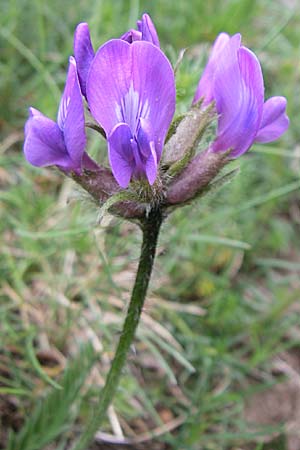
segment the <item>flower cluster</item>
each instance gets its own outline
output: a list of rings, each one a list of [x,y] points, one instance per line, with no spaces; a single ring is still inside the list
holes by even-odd
[[[181,121],[176,120],[171,124],[175,111],[176,96],[174,71],[168,59],[161,49],[157,33],[149,15],[145,14],[137,24],[137,30],[131,29],[120,37],[106,42],[95,52],[92,44],[88,24],[82,23],[77,26],[74,38],[74,57],[70,57],[69,67],[64,92],[61,99],[56,122],[46,117],[36,109],[30,108],[25,128],[24,154],[27,160],[34,166],[55,166],[83,186],[100,204],[116,193],[132,191],[132,186],[139,186],[139,191],[146,186],[150,204],[152,194],[158,189],[160,193],[160,202],[166,206],[182,203],[195,197],[197,193],[211,182],[225,164],[246,152],[254,142],[270,142],[280,137],[288,127],[289,122],[286,112],[286,99],[282,97],[272,97],[264,103],[264,83],[260,64],[256,56],[247,48],[241,45],[241,36],[237,34],[231,37],[225,33],[221,33],[216,40],[206,67],[198,84],[191,109]],[[108,155],[110,170],[92,160],[86,151],[85,106],[107,139]],[[216,136],[205,151],[198,153],[199,139],[213,118],[217,120]],[[144,214],[147,208],[137,204],[131,205],[127,201],[126,212],[120,207],[118,213],[131,216]]]

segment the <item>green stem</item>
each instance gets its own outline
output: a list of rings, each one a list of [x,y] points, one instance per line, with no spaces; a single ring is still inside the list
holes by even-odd
[[[101,392],[101,397],[97,406],[97,410],[86,429],[73,448],[73,450],[86,450],[88,445],[101,425],[106,415],[107,410],[117,390],[123,368],[125,364],[128,351],[133,341],[136,329],[138,325],[146,295],[155,256],[157,241],[163,217],[160,209],[152,209],[145,219],[142,222],[143,239],[140,258],[136,277],[126,318],[113,361],[107,377],[105,385]]]

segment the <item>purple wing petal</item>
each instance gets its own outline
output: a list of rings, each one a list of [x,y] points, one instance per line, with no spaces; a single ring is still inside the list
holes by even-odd
[[[168,60],[159,48],[148,42],[142,41],[137,41],[130,44],[121,40],[111,40],[99,49],[90,68],[87,85],[87,97],[92,114],[109,135],[114,126],[121,122],[127,123],[130,127],[133,136],[134,136],[141,117],[147,119],[152,125],[155,138],[155,144],[157,148],[161,148],[175,110],[175,83],[173,70]]]
[[[43,116],[43,114],[38,110],[32,107],[30,107],[29,110],[29,118],[36,116]]]
[[[244,47],[238,49],[237,46],[240,37],[237,35],[232,38],[230,43],[224,47],[219,63],[216,75],[214,90],[217,110],[220,116],[218,126],[218,137],[213,146],[213,151],[223,151],[232,148],[231,156],[236,157],[246,152],[253,142],[259,128],[262,115],[264,95],[263,79],[260,64],[256,57],[251,51]]]
[[[271,98],[266,101],[263,107],[263,113],[259,131],[258,132],[255,139],[256,142],[265,143],[273,141],[279,138],[287,129],[289,125],[289,119],[286,113],[286,108],[287,102],[284,97],[277,96]]]
[[[155,46],[160,47],[159,39],[154,25],[149,15],[147,14],[143,14],[142,18],[143,19],[137,22],[138,29],[142,34],[142,40],[148,41],[154,44]]]
[[[31,114],[25,125],[25,134],[24,151],[26,160],[31,164],[39,167],[56,165],[66,170],[70,170],[72,167],[72,163],[64,144],[62,131],[54,121],[46,117],[41,113],[31,108],[30,114]]]
[[[157,175],[157,157],[155,149],[154,142],[150,142],[150,146],[151,152],[146,162],[145,171],[146,171],[146,175],[150,185],[153,185]]]
[[[69,154],[74,163],[74,167],[80,170],[82,157],[86,144],[85,125],[83,101],[76,69],[76,63],[74,58],[70,56],[70,61],[68,73],[64,92],[60,103],[57,122],[63,133],[65,144]]]
[[[209,104],[213,99],[213,84],[214,76],[218,62],[218,59],[221,52],[230,39],[230,36],[226,33],[221,33],[217,38],[212,48],[210,56],[208,62],[200,79],[193,101],[195,104],[200,98],[204,97],[204,104]]]
[[[129,183],[135,167],[131,144],[132,135],[130,129],[128,125],[124,123],[120,123],[114,128],[108,138],[108,153],[109,159],[113,174],[118,183],[122,188],[126,188]]]
[[[24,129],[24,131],[25,139],[31,128],[30,123],[32,122],[29,120],[35,116],[43,116],[43,114],[38,110],[32,107],[30,107],[29,110],[29,117],[25,124]]]
[[[140,124],[137,136],[137,140],[139,147],[140,152],[144,161],[143,166],[143,172],[147,177],[148,180],[151,185],[153,184],[156,178],[157,174],[157,164],[160,158],[161,153],[157,152],[157,148],[155,146],[153,131],[151,123],[141,117]]]
[[[137,135],[137,140],[139,144],[140,151],[144,157],[144,158],[148,158],[151,152],[150,143],[154,141],[154,136],[152,127],[150,122],[144,119],[145,118],[140,118],[138,130]]]
[[[94,52],[90,36],[89,28],[87,23],[80,23],[76,28],[74,36],[74,54],[77,66],[78,75],[80,83],[82,94],[86,97],[86,82],[89,69],[91,64],[94,57]]]

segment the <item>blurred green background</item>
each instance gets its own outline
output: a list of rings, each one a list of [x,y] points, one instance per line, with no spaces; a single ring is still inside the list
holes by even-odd
[[[300,83],[299,46],[300,12],[298,2],[289,0],[133,1],[9,0],[1,0],[0,31],[0,134],[0,253],[0,448],[14,450],[67,449],[89,418],[110,362],[121,327],[139,252],[140,236],[134,225],[108,218],[97,227],[98,210],[73,184],[51,169],[35,169],[26,163],[22,155],[23,125],[31,104],[54,119],[63,87],[76,24],[85,20],[89,23],[94,47],[132,27],[143,12],[150,13],[158,31],[162,47],[174,65],[181,48],[189,47],[177,74],[178,113],[188,109],[212,42],[220,31],[241,32],[245,44],[257,53],[264,72],[266,96],[281,95],[287,96],[290,130],[276,143],[252,148],[251,152],[233,164],[240,167],[239,175],[219,192],[172,215],[164,225],[150,291],[141,325],[119,390],[95,449],[217,450],[221,449],[300,450],[299,422],[300,418],[300,317],[299,313],[300,273],[300,156],[299,137]],[[105,159],[105,146],[94,133],[89,133],[91,152],[99,161]]]

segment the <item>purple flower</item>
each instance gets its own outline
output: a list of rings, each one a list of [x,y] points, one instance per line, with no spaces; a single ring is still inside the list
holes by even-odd
[[[39,167],[55,165],[67,172],[71,171],[80,172],[83,167],[90,168],[94,168],[95,164],[84,151],[86,142],[84,112],[81,92],[77,75],[75,60],[71,56],[65,88],[59,107],[57,119],[57,123],[45,116],[39,111],[33,108],[29,108],[29,117],[25,125],[25,134],[24,151],[27,161],[33,165]]]
[[[118,183],[121,187],[126,188],[132,178],[147,178],[150,184],[154,184],[157,174],[157,167],[160,159],[165,138],[175,110],[175,83],[173,70],[168,60],[158,47],[149,42],[141,41],[136,41],[131,44],[123,40],[110,40],[99,49],[91,65],[87,81],[87,99],[92,114],[107,134],[109,159],[113,174]]]
[[[147,14],[143,14],[142,19],[137,22],[138,30],[132,29],[127,32],[119,38],[126,41],[129,43],[139,40],[147,41],[150,42],[158,47],[160,47],[158,36],[154,25],[149,15]]]
[[[286,114],[286,99],[282,97],[273,97],[264,103],[264,84],[260,64],[253,52],[241,45],[241,35],[237,34],[231,37],[225,33],[221,33],[215,41],[209,61],[199,82],[193,103],[197,102],[200,98],[204,98],[204,106],[215,100],[218,117],[217,137],[210,149],[215,152],[225,151],[231,149],[230,156],[235,157],[239,156],[246,152],[254,142],[270,142],[279,138],[288,128],[289,120]]]

